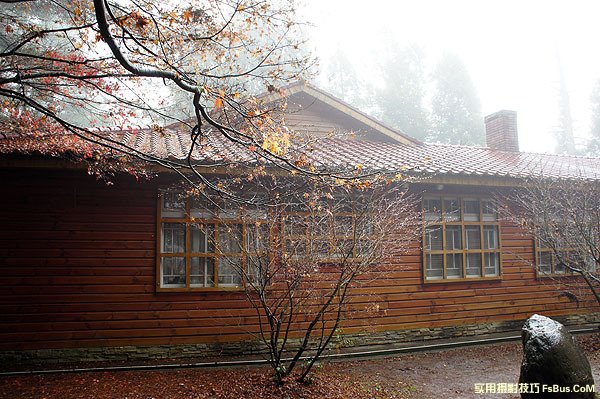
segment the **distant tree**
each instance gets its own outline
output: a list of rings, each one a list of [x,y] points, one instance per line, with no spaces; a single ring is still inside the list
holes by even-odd
[[[432,131],[428,137],[429,141],[466,145],[484,145],[484,127],[480,103],[473,83],[462,60],[455,54],[446,54],[435,68],[433,75],[433,80],[435,84],[435,89],[432,100]]]
[[[595,85],[590,99],[591,105],[592,116],[591,125],[591,138],[588,147],[586,151],[588,155],[596,156],[600,156],[600,80],[598,80]]]
[[[569,93],[567,87],[562,64],[558,58],[559,74],[559,87],[558,98],[559,116],[558,125],[555,132],[556,143],[555,152],[561,154],[576,154],[573,130],[573,121],[571,112],[570,99]]]
[[[381,67],[381,74],[383,81],[383,86],[378,92],[376,97],[381,119],[403,132],[418,139],[425,139],[429,130],[429,114],[424,103],[426,82],[424,64],[424,53],[421,48],[415,45],[407,47],[401,47],[396,43],[389,43],[386,50],[387,56]]]
[[[339,46],[336,49],[326,61],[325,67],[323,73],[324,79],[322,85],[324,89],[348,103],[362,110],[369,105],[369,91],[371,90],[365,81],[360,79],[353,65],[344,49]]]

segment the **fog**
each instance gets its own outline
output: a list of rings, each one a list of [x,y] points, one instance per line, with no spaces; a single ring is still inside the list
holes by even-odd
[[[555,143],[553,133],[558,123],[559,61],[562,65],[564,80],[570,99],[575,142],[584,145],[590,126],[590,97],[594,84],[600,77],[600,54],[598,50],[600,1],[548,1],[532,0],[522,1],[508,0],[498,1],[436,0],[406,1],[306,0],[300,14],[314,25],[309,30],[314,52],[321,60],[321,69],[325,68],[330,54],[339,46],[344,49],[361,78],[379,84],[376,69],[382,58],[380,44],[389,36],[402,45],[419,44],[425,52],[427,69],[431,69],[443,53],[452,52],[461,57],[474,83],[481,103],[483,116],[503,109],[516,110],[518,114],[520,145],[522,151],[553,152]],[[322,76],[317,78],[316,83],[324,81]]]

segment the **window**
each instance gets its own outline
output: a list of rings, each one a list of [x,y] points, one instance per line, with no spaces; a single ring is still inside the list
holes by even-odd
[[[341,258],[348,259],[357,259],[363,256],[372,249],[370,244],[374,231],[372,216],[364,206],[369,206],[358,199],[340,198],[336,197],[330,200],[330,204],[322,206],[323,212],[301,206],[286,209],[283,216],[283,230],[284,253],[295,258],[304,257],[326,261],[334,261]],[[354,209],[360,207],[360,211]]]
[[[458,279],[473,279],[496,278],[500,276],[500,229],[494,204],[491,200],[475,198],[449,197],[427,197],[423,199],[424,226],[423,249],[424,275],[426,281]]]
[[[242,221],[235,210],[227,209],[211,210],[192,199],[181,199],[177,193],[167,192],[159,197],[159,229],[158,274],[159,288],[170,289],[197,289],[240,288],[244,282],[243,275],[250,276],[256,275],[258,260],[267,256],[267,248],[270,238],[268,224],[260,222],[266,220],[266,215],[258,213],[254,215],[253,222]]]
[[[553,276],[572,275],[572,271],[565,264],[571,264],[578,268],[584,268],[589,271],[596,271],[596,263],[591,256],[582,257],[579,251],[572,246],[565,243],[556,243],[557,246],[556,251],[545,243],[550,243],[554,241],[549,238],[544,239],[535,239],[535,252],[536,268],[538,275]]]

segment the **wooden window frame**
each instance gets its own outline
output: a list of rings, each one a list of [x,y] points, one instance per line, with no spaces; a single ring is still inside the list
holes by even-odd
[[[157,199],[156,254],[156,292],[238,291],[244,290],[246,282],[241,275],[241,285],[219,285],[219,269],[221,258],[230,257],[241,257],[242,268],[248,268],[246,256],[247,230],[248,221],[243,221],[238,216],[226,219],[207,216],[196,217],[192,215],[192,199],[188,198],[180,199],[185,205],[182,216],[163,216],[163,203],[164,193],[160,192]],[[162,269],[161,260],[168,257],[185,257],[185,286],[171,286],[162,284]],[[184,252],[172,253],[163,253],[163,234],[162,229],[163,223],[179,223],[185,225],[185,244]],[[193,257],[204,258],[213,258],[214,275],[213,276],[214,286],[192,286],[191,281],[191,261]],[[213,252],[192,252],[191,244],[191,231],[193,225],[214,225]],[[228,253],[220,252],[220,244],[219,235],[221,225],[241,225],[242,229],[241,243],[242,247],[239,253]],[[271,233],[267,239],[268,245],[271,245]]]
[[[359,237],[352,235],[348,235],[338,234],[338,230],[332,225],[328,227],[328,231],[324,234],[315,234],[308,221],[305,234],[287,234],[286,222],[288,217],[301,217],[305,220],[320,214],[315,212],[286,210],[282,214],[281,228],[280,226],[283,249],[286,252],[287,244],[287,240],[302,240],[306,243],[307,255],[312,249],[314,240],[329,242],[329,250],[328,254],[322,254],[314,255],[314,257],[323,263],[334,263],[339,262],[340,258],[336,256],[333,250],[335,243],[344,240],[354,240],[352,256],[347,258],[346,261],[360,261],[360,241],[373,240],[373,232],[367,236]],[[336,217],[346,217],[352,219],[351,231],[355,233],[358,214],[354,211],[348,211],[346,212],[335,212],[331,220],[334,225]]]
[[[502,280],[502,258],[501,225],[496,211],[493,219],[489,213],[484,213],[484,201],[491,202],[490,198],[470,195],[463,196],[459,195],[424,195],[422,205],[423,222],[422,251],[422,261],[423,281],[427,284],[499,280]],[[427,255],[442,255],[442,277],[427,277]],[[442,249],[427,249],[426,245],[428,233],[432,226],[439,226],[442,240]],[[449,226],[459,226],[461,231],[461,249],[448,249],[447,232]],[[462,269],[460,277],[448,277],[448,255],[462,255]],[[468,254],[481,254],[480,276],[467,276],[467,258]],[[479,249],[467,249],[467,231],[468,226],[475,226],[479,228]],[[465,220],[465,202],[477,200],[479,204],[478,220]],[[495,248],[485,248],[486,237],[485,232],[487,226],[495,227],[497,240]],[[496,254],[497,264],[497,275],[486,275],[486,256],[490,254]],[[441,207],[439,211],[439,219],[432,218],[428,215],[426,202],[439,200]],[[459,200],[459,214],[457,219],[455,213],[449,213],[447,219],[446,201]]]
[[[564,272],[556,272],[557,258],[554,249],[547,247],[542,246],[540,242],[536,237],[533,240],[534,247],[535,261],[535,270],[537,278],[548,278],[567,277],[571,277],[575,275],[572,271],[565,266]],[[551,260],[549,273],[541,271],[540,266],[541,254],[549,254]],[[559,253],[560,252],[576,252],[574,248],[566,247],[562,247],[557,249]]]

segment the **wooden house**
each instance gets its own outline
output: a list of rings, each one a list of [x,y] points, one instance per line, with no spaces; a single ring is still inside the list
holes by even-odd
[[[109,359],[173,356],[209,356],[253,351],[249,333],[256,328],[246,297],[236,288],[239,282],[214,250],[181,238],[194,233],[187,230],[181,206],[158,193],[172,179],[169,175],[146,180],[119,174],[110,186],[88,175],[85,169],[62,158],[16,153],[1,147],[0,174],[4,192],[0,199],[0,360]],[[288,88],[288,101],[295,106],[286,119],[290,128],[324,136],[331,132],[361,132],[344,138],[323,138],[318,155],[325,162],[346,161],[389,168],[404,168],[429,175],[424,183],[414,183],[415,192],[422,193],[422,241],[387,265],[385,274],[368,287],[369,301],[377,300],[377,311],[356,315],[344,326],[343,333],[353,337],[354,345],[374,345],[492,333],[518,329],[525,319],[537,311],[575,325],[597,321],[597,307],[590,301],[575,302],[559,294],[553,280],[540,275],[534,241],[515,226],[501,220],[491,202],[492,191],[517,187],[526,179],[548,176],[568,179],[580,176],[600,180],[600,159],[519,152],[515,112],[501,111],[486,118],[487,147],[423,144],[310,85],[300,84]],[[164,156],[184,157],[188,133],[172,130],[158,141],[149,130],[119,137],[129,145]],[[551,264],[543,265],[553,276],[563,272]],[[364,291],[353,292],[359,305]]]

